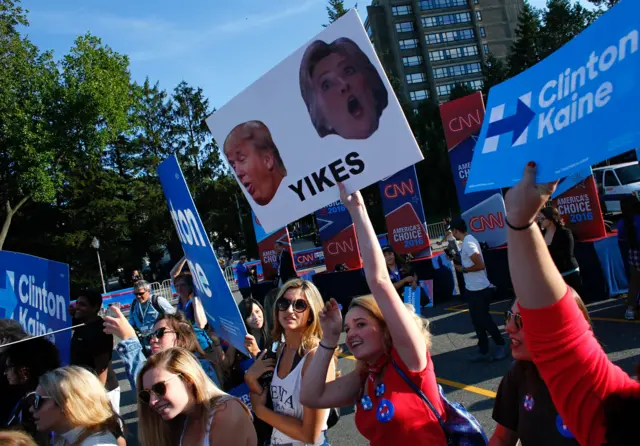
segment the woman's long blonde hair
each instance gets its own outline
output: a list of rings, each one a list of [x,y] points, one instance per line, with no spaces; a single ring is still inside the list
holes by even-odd
[[[149,357],[136,379],[136,388],[143,390],[143,378],[146,373],[153,369],[161,368],[172,374],[179,375],[188,388],[192,389],[195,402],[203,407],[204,413],[209,413],[219,399],[227,394],[219,389],[215,385],[208,377],[193,354],[186,349],[178,348],[172,348],[157,353]],[[174,446],[178,441],[183,427],[184,415],[165,422],[149,405],[142,402],[138,395],[138,415],[139,421],[138,434],[140,446]],[[252,417],[249,409],[245,406],[247,416]]]
[[[284,284],[280,289],[276,298],[276,302],[281,297],[289,290],[301,290],[309,304],[310,312],[308,324],[303,334],[300,349],[301,355],[318,346],[323,334],[319,319],[319,315],[322,310],[324,303],[319,291],[313,283],[309,281],[300,279],[292,279]],[[273,312],[273,319],[272,340],[279,341],[284,333],[284,329],[279,322],[277,305],[274,305]]]
[[[362,308],[370,314],[379,324],[383,333],[383,344],[388,353],[390,352],[393,345],[393,341],[385,320],[383,315],[375,299],[372,295],[365,295],[353,299],[349,306],[349,310],[356,307]],[[428,349],[431,349],[431,334],[429,330],[429,321],[416,314],[413,305],[406,304],[405,306],[423,335]]]
[[[67,421],[75,428],[82,427],[83,431],[76,443],[80,443],[85,439],[94,434],[102,432],[109,432],[115,435],[120,429],[118,422],[119,418],[112,406],[104,386],[95,375],[86,369],[76,366],[66,366],[49,372],[43,375],[38,382],[40,386],[62,411]]]

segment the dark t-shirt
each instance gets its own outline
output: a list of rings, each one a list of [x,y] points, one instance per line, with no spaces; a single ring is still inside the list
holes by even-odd
[[[493,413],[493,419],[501,425],[517,433],[523,446],[535,446],[539,445],[552,446],[578,446],[577,442],[564,424],[552,401],[548,390],[532,361],[515,361],[501,381],[496,398]]]
[[[99,318],[89,324],[75,329],[71,341],[70,364],[75,365],[82,366],[95,371],[95,360],[99,355],[108,354],[111,359],[113,347],[113,336],[103,332],[103,319]],[[112,361],[109,360],[107,376],[105,387],[108,392],[119,387],[117,378],[112,366]]]

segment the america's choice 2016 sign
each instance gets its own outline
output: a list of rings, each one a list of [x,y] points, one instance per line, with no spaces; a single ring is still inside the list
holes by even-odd
[[[488,109],[476,147],[466,191],[472,192],[512,186],[517,183],[527,162],[534,161],[538,164],[538,182],[547,182],[559,179],[640,145],[640,69],[639,34],[640,0],[623,0],[565,46],[535,66],[515,77],[492,88],[489,96]]]
[[[70,301],[69,278],[69,265],[24,254],[0,250],[0,318],[10,318],[18,321],[26,332],[32,336],[42,335],[71,326],[71,318],[68,311]],[[68,364],[70,352],[71,330],[66,330],[48,337],[58,347],[62,364]]]
[[[171,156],[159,165],[158,172],[164,193],[168,203],[169,210],[184,251],[192,275],[197,297],[201,300],[208,320],[217,334],[231,344],[238,350],[249,356],[248,352],[244,346],[244,339],[247,333],[246,328],[232,294],[222,272],[190,193],[180,168],[176,156]]]

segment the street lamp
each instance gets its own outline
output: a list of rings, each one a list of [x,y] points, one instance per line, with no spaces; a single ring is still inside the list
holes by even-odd
[[[98,261],[103,292],[104,293],[106,294],[106,289],[103,274],[99,252],[100,243],[98,239],[94,236],[91,243],[91,247],[95,249],[97,254]]]

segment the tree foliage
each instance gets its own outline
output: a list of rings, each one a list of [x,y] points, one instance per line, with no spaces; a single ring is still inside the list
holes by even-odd
[[[329,0],[326,8],[328,16],[329,22],[328,24],[324,24],[323,27],[326,27],[333,23],[348,12],[350,9],[345,7],[344,0]],[[354,7],[357,8],[357,3]]]
[[[243,229],[251,226],[249,208],[236,183],[222,164],[219,151],[203,121],[213,110],[201,89],[182,82],[170,93],[148,79],[141,85],[131,81],[128,56],[117,53],[96,36],[88,34],[78,37],[70,51],[55,62],[51,53],[41,51],[17,30],[28,25],[26,14],[16,0],[0,0],[0,207],[0,223],[4,223],[0,238],[0,249],[4,248],[64,262],[71,266],[72,288],[100,285],[96,255],[90,244],[94,236],[101,240],[101,255],[106,278],[121,270],[141,269],[143,258],[150,260],[152,272],[162,274],[155,267],[167,248],[176,261],[182,254],[156,173],[158,164],[174,153],[178,156],[212,242],[228,248],[246,243]],[[241,226],[238,209],[243,220]]]

